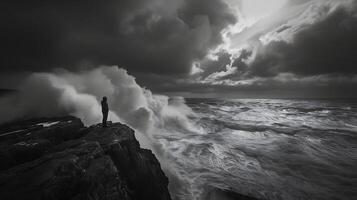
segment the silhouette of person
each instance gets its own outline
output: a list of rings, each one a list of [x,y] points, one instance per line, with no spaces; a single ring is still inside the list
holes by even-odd
[[[102,125],[103,127],[107,127],[107,123],[105,122],[107,122],[108,114],[109,110],[107,101],[107,97],[103,97],[102,101],[101,102],[102,112],[103,116]]]

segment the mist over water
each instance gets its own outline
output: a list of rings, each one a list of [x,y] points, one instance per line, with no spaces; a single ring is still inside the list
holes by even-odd
[[[176,172],[183,187],[173,184],[171,188],[172,195],[177,199],[211,199],[210,192],[217,188],[229,190],[263,199],[282,199],[286,200],[307,199],[352,199],[357,196],[357,101],[331,100],[265,100],[261,99],[247,100],[187,99],[187,103],[195,113],[191,118],[192,122],[203,129],[199,132],[181,133],[177,130],[167,134],[157,135],[156,138],[164,147],[168,151],[166,159],[170,160],[171,166]]]

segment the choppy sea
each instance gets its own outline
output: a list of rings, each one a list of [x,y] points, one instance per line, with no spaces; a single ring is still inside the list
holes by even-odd
[[[170,182],[170,190],[174,199],[231,199],[223,194],[215,194],[215,191],[229,191],[268,200],[333,199],[357,199],[357,100],[337,100],[249,99],[230,100],[214,99],[186,99],[186,103],[195,113],[189,118],[201,131],[185,132],[177,129],[167,133],[154,136],[166,150],[166,157],[171,168],[175,169],[175,176],[169,174]]]

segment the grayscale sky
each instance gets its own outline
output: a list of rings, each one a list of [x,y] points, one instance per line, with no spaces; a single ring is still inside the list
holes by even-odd
[[[357,79],[357,1],[353,0],[111,0],[103,1],[93,0],[63,1],[56,0],[40,1],[5,0],[0,5],[1,49],[0,88],[16,88],[23,78],[34,72],[49,72],[63,68],[70,71],[79,71],[106,65],[113,65],[126,69],[128,73],[136,77],[138,83],[156,93],[189,97],[276,98],[330,98],[343,98],[356,97]]]

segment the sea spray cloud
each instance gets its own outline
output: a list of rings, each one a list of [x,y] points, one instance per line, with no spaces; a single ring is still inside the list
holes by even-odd
[[[64,78],[59,75],[48,73],[34,73],[25,80],[20,88],[18,93],[0,99],[1,111],[0,118],[0,122],[4,122],[19,118],[55,116],[69,114],[74,115],[81,118],[86,125],[88,125],[97,121],[100,121],[101,117],[100,107],[95,96],[80,92]],[[119,118],[113,113],[111,113],[111,117],[117,121]]]
[[[142,88],[137,84],[134,77],[129,75],[126,70],[113,66],[101,66],[95,69],[75,73],[64,70],[58,70],[52,73],[34,73],[25,80],[20,88],[18,93],[0,99],[1,108],[0,123],[18,118],[34,116],[48,116],[68,114],[74,115],[82,119],[85,124],[89,125],[100,122],[101,116],[100,99],[104,96],[108,97],[110,108],[110,114],[109,119],[114,122],[119,121],[126,123],[143,132],[150,132],[151,129],[169,126],[184,126],[189,131],[193,131],[187,116],[192,114],[191,109],[184,104],[184,100],[180,98],[171,98],[161,95],[154,95],[148,89]]]
[[[107,96],[110,109],[109,116],[109,120],[115,122],[122,122],[127,124],[139,132],[137,135],[139,140],[145,147],[153,149],[158,154],[163,154],[162,146],[159,143],[153,142],[153,138],[156,133],[182,131],[187,133],[201,131],[189,120],[188,116],[193,115],[192,110],[185,104],[184,99],[179,97],[171,98],[161,95],[153,95],[150,90],[140,87],[136,82],[134,77],[128,74],[126,70],[113,66],[101,66],[94,69],[74,73],[63,69],[50,73],[34,73],[27,78],[22,84],[18,92],[12,95],[0,98],[0,123],[20,118],[66,115],[73,115],[80,118],[86,126],[101,122],[101,112],[100,101],[103,96]]]
[[[140,87],[136,82],[134,77],[128,74],[126,70],[113,66],[101,66],[94,69],[74,73],[63,69],[50,73],[34,73],[25,80],[17,93],[0,98],[0,123],[20,118],[66,115],[73,115],[80,118],[86,126],[101,122],[102,116],[100,102],[103,96],[107,96],[110,110],[109,116],[109,120],[115,122],[121,122],[127,124],[136,130],[136,136],[143,147],[152,149],[158,157],[166,173],[170,178],[170,183],[172,187],[178,187],[182,183],[188,183],[187,176],[182,177],[175,166],[172,162],[175,156],[168,151],[170,144],[159,139],[164,135],[192,133],[202,133],[202,129],[195,126],[194,122],[190,121],[190,117],[195,115],[191,109],[185,103],[184,99],[179,97],[170,97],[152,94],[150,90]]]

